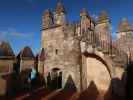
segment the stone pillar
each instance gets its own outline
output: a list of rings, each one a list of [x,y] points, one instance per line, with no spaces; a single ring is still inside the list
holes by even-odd
[[[85,56],[83,54],[82,57],[82,62],[81,75],[81,91],[85,91],[83,90],[87,89],[87,77],[86,79],[87,73],[87,60]]]

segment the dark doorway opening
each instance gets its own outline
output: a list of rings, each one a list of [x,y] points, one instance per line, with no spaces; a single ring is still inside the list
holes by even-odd
[[[53,90],[62,88],[62,72],[59,70],[61,69],[55,68],[53,69],[52,69],[51,73],[49,72],[47,79],[47,84],[48,88],[52,89]]]

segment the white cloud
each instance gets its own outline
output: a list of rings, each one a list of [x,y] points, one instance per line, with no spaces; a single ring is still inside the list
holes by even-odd
[[[12,37],[15,38],[20,38],[18,39],[23,38],[29,38],[30,39],[34,37],[34,33],[33,32],[27,33],[23,33],[18,31],[14,28],[8,28],[8,29],[4,31],[0,31],[0,41],[8,41],[10,37],[11,39]]]
[[[34,33],[22,33],[18,32],[14,32],[9,35],[11,35],[15,37],[22,38],[27,38],[35,36],[34,35]]]

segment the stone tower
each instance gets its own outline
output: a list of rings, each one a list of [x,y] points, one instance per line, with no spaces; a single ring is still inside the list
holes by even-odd
[[[111,44],[111,29],[110,31],[111,27],[110,28],[111,25],[110,24],[111,22],[109,17],[106,11],[102,11],[97,19],[96,24],[95,31],[97,35],[98,41],[99,39],[99,44],[100,44],[102,48],[104,48],[108,50],[109,49],[108,45]]]
[[[93,46],[94,48],[95,44],[95,38],[96,40],[95,36],[96,38],[94,31],[95,27],[95,23],[93,19],[89,16],[89,14],[86,9],[82,9],[80,13],[80,25],[76,28],[79,29],[80,29],[80,31],[78,30],[80,34],[81,42],[80,43],[81,47],[81,51],[84,51],[84,46],[87,45],[92,47]]]
[[[48,9],[45,13],[43,19],[43,24],[41,40],[42,48],[43,52],[41,57],[44,59],[40,60],[39,69],[39,73],[43,75],[45,79],[47,86],[51,85],[54,89],[63,88],[65,89],[66,87],[71,89],[75,89],[79,91],[85,91],[92,84],[90,83],[95,83],[100,93],[100,91],[106,93],[108,90],[111,94],[112,88],[110,89],[112,79],[116,77],[120,77],[120,80],[125,69],[121,67],[125,66],[125,64],[123,61],[127,61],[126,57],[128,57],[115,48],[112,47],[112,43],[110,27],[110,19],[107,14],[106,12],[101,12],[100,16],[99,16],[97,21],[95,22],[85,9],[83,9],[80,13],[80,21],[76,23],[70,23],[66,22],[66,12],[64,6],[60,3],[58,3],[56,8],[56,12],[54,14],[54,19],[53,17],[53,13],[51,13]],[[116,60],[118,56],[123,66],[119,65],[116,68]]]
[[[123,18],[119,24],[117,32],[117,39],[121,39],[119,38],[123,39],[121,38],[130,39],[132,38],[132,36],[133,28],[130,23],[129,23],[127,18]]]
[[[80,25],[81,25],[81,32],[84,37],[84,35],[87,35],[87,38],[89,38],[90,36],[89,36],[89,33],[91,33],[92,31],[94,31],[95,25],[94,21],[92,19],[89,15],[86,9],[82,9],[82,11],[80,12]],[[88,34],[87,34],[88,33]]]
[[[54,25],[53,15],[49,9],[45,10],[45,11],[43,15],[42,22],[42,28],[44,29],[52,27],[53,23]]]
[[[69,83],[69,86],[74,85],[76,85],[72,87],[75,87],[79,92],[80,88],[80,74],[81,60],[80,45],[79,40],[75,39],[75,31],[74,26],[75,25],[62,23],[62,18],[64,15],[64,7],[59,3],[57,4],[56,15],[57,13],[56,17],[58,18],[57,24],[56,22],[51,26],[53,27],[47,27],[42,29],[42,48],[44,48],[45,52],[45,56],[46,58],[44,62],[44,75],[47,82],[48,83],[49,83],[49,79],[52,81],[55,87],[53,88],[57,88],[60,87],[65,88]],[[47,21],[52,22],[52,18],[50,16],[50,12],[48,12],[48,16],[43,17],[45,22],[44,25],[47,25]],[[62,80],[57,82],[61,84],[61,86],[55,86],[56,83],[54,83],[57,78],[59,78]],[[50,25],[49,22],[48,25]]]
[[[133,52],[132,54],[133,50],[133,40],[132,36],[133,32],[133,28],[131,24],[129,23],[127,18],[123,18],[119,24],[118,26],[117,35],[116,43],[119,48],[120,49],[127,53],[128,57],[132,59],[133,61]]]
[[[66,21],[66,11],[62,3],[60,2],[58,2],[57,5],[56,10],[54,16],[54,20],[55,24],[59,25],[63,25]]]
[[[44,11],[42,18],[42,30],[47,29],[53,27],[54,23],[53,16],[52,12],[48,9]],[[42,43],[41,41],[42,48],[44,46],[43,42],[44,44],[44,39],[43,38],[41,39]]]

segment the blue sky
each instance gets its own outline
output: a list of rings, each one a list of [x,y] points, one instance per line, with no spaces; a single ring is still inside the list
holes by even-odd
[[[56,6],[57,0],[0,0],[0,41],[4,40],[10,42],[11,45],[16,55],[24,46],[30,46],[35,54],[39,51],[41,43],[41,21],[42,13],[43,13],[45,9],[49,8],[53,11],[54,11]],[[114,33],[121,18],[126,17],[133,23],[133,12],[132,14],[133,6],[133,0],[60,0],[64,5],[66,9],[67,13],[67,16],[70,21],[76,21],[80,19],[79,14],[82,8],[86,8],[91,16],[98,16],[99,12],[103,10],[107,10],[111,19],[112,23],[112,32]]]

